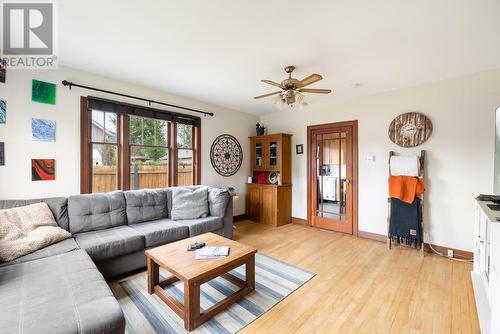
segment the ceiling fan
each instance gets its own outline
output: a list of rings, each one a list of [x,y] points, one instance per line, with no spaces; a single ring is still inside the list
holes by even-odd
[[[322,75],[316,74],[312,74],[299,81],[291,76],[295,68],[294,66],[287,66],[283,69],[288,73],[288,78],[279,83],[269,80],[260,80],[263,82],[280,88],[282,90],[274,92],[254,97],[254,99],[258,99],[275,95],[279,95],[272,101],[280,110],[286,105],[292,108],[298,103],[301,109],[308,105],[304,100],[305,96],[301,93],[312,93],[327,94],[333,91],[330,89],[318,89],[304,88],[323,79]]]

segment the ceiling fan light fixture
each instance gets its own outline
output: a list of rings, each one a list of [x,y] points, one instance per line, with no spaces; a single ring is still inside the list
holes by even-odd
[[[272,99],[272,103],[275,105],[279,104],[282,100],[282,98],[281,94],[279,95],[278,95]]]
[[[295,98],[296,102],[300,104],[304,100],[305,96],[299,92],[295,93]]]
[[[276,102],[273,102],[275,106],[278,110],[283,110],[283,109],[286,104],[284,100],[280,95],[278,100],[277,98],[275,101]]]
[[[332,89],[327,89],[305,88],[305,87],[323,79],[322,75],[316,74],[312,74],[301,80],[292,77],[292,73],[296,67],[292,66],[288,66],[284,69],[288,75],[288,78],[279,83],[269,80],[260,80],[263,82],[280,88],[282,91],[278,91],[254,97],[254,99],[258,99],[274,95],[278,95],[271,102],[280,110],[286,107],[287,110],[293,110],[294,107],[302,109],[309,105],[304,101],[306,96],[302,93],[328,94],[332,92]]]

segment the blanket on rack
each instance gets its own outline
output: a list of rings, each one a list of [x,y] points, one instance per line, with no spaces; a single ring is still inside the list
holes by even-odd
[[[413,203],[415,197],[420,196],[424,191],[424,178],[420,178],[411,176],[394,176],[390,175],[389,178],[389,196],[392,198],[396,198],[400,200],[409,204]]]
[[[417,196],[411,204],[402,201],[396,198],[391,198],[391,206],[390,210],[391,212],[389,226],[389,237],[393,239],[394,242],[403,243],[410,246],[418,246],[423,242],[422,231],[422,212],[420,202],[420,200]]]

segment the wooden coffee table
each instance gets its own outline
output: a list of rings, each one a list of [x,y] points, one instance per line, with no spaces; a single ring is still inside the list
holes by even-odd
[[[186,330],[190,331],[199,326],[221,311],[251,292],[255,289],[255,255],[257,249],[220,236],[213,233],[207,233],[162,246],[146,250],[148,278],[148,293],[154,293],[183,319]],[[238,291],[204,311],[200,311],[200,286],[217,277],[222,277],[240,288]],[[230,246],[229,256],[223,258],[195,260],[195,251],[187,251],[188,245],[197,242],[205,242],[207,246]],[[163,288],[179,280],[184,282],[184,306],[168,294]],[[246,268],[246,280],[244,281],[227,272],[244,264]],[[159,267],[171,272],[171,276],[160,282],[159,277]]]

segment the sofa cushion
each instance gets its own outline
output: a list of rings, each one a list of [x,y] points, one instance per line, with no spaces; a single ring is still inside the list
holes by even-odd
[[[156,246],[164,244],[183,239],[189,237],[189,228],[185,224],[181,224],[175,221],[168,219],[162,219],[154,221],[135,224],[129,226],[138,232],[145,237],[145,247],[151,247]]]
[[[73,238],[70,238],[48,246],[32,253],[21,257],[9,262],[4,262],[0,263],[0,267],[7,265],[9,265],[31,261],[47,257],[61,254],[69,252],[74,250],[78,250],[79,248],[77,244]]]
[[[0,326],[2,333],[21,333],[28,334],[49,333],[53,334],[66,333],[123,333],[125,328],[125,320],[120,306],[105,281],[88,255],[82,249],[38,260],[21,263],[0,268],[0,293],[1,299]]]
[[[43,203],[36,203],[26,206],[0,210],[0,261],[11,261],[34,252],[45,247],[69,238],[71,238],[71,233],[59,227],[55,220],[53,215],[47,204]]]
[[[210,216],[208,217],[190,220],[185,220],[175,221],[189,228],[189,236],[195,236],[201,234],[218,230],[223,228],[224,224],[223,223],[223,218]]]
[[[89,194],[70,196],[68,199],[68,206],[69,224],[70,232],[74,234],[84,232],[101,230],[127,224],[126,209],[126,204],[124,195],[122,191],[114,191],[116,192],[105,193]]]
[[[219,217],[225,217],[226,211],[230,197],[229,191],[227,189],[215,188],[208,188],[208,198],[209,210],[210,216]]]
[[[79,247],[85,250],[94,261],[102,260],[117,256],[131,253],[145,248],[144,236],[128,226],[120,226],[104,230],[93,231],[75,234],[74,237]]]
[[[54,198],[37,199],[15,200],[0,200],[0,210],[5,209],[30,205],[31,204],[43,202],[47,203],[56,221],[60,227],[68,231],[69,231],[69,220],[68,216],[67,207],[68,200],[64,197],[56,197]]]
[[[167,189],[146,189],[142,190],[125,191],[124,193],[126,201],[126,211],[128,224],[132,224],[164,218],[168,218],[167,201],[167,196],[168,194]]]
[[[172,193],[172,204],[171,217],[173,220],[194,219],[201,217],[206,217],[208,214],[208,189],[205,187],[194,189],[178,187],[179,188],[173,188]]]

